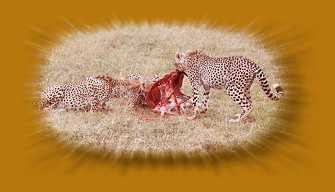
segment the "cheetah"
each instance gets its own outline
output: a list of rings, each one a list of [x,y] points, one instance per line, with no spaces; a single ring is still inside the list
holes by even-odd
[[[40,106],[41,109],[53,109],[60,108],[68,110],[91,111],[96,112],[94,111],[106,110],[106,103],[109,99],[114,98],[125,97],[129,98],[129,105],[134,106],[144,99],[139,98],[143,95],[142,89],[137,81],[125,80],[118,80],[108,76],[91,76],[79,82],[67,83],[53,86],[49,87],[41,93],[41,97]]]
[[[241,107],[242,113],[235,115],[237,117],[230,119],[230,122],[238,122],[247,120],[252,109],[252,102],[250,92],[250,88],[255,77],[259,80],[262,89],[271,100],[278,100],[283,95],[283,91],[282,87],[278,85],[274,85],[275,92],[271,91],[267,80],[263,71],[256,63],[245,57],[241,56],[219,57],[211,57],[199,50],[189,51],[185,53],[176,53],[175,60],[175,65],[176,69],[183,72],[188,78],[191,84],[193,96],[191,101],[194,109],[194,112],[190,119],[196,118],[198,112],[206,112],[208,108],[208,102],[211,88],[216,89],[225,88],[227,95],[231,97],[233,101]],[[204,90],[202,103],[198,105],[199,91],[202,86]],[[203,110],[199,110],[201,106]]]

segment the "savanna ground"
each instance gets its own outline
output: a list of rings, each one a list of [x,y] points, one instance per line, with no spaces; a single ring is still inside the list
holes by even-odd
[[[229,123],[229,119],[235,114],[240,112],[240,108],[226,95],[224,90],[211,90],[211,94],[208,113],[193,121],[187,120],[187,115],[162,117],[148,109],[135,109],[128,108],[124,99],[112,99],[107,105],[112,109],[109,113],[99,112],[95,113],[75,112],[66,112],[62,110],[58,110],[43,112],[43,121],[62,141],[78,146],[84,146],[97,150],[115,154],[126,153],[163,154],[168,152],[177,153],[193,153],[206,154],[210,152],[222,150],[231,151],[238,147],[256,144],[273,129],[278,120],[278,114],[281,109],[281,102],[272,101],[266,97],[256,79],[251,92],[254,107],[251,114],[255,121],[251,123]],[[202,49],[211,56],[222,56],[243,55],[253,60],[263,68],[270,84],[278,83],[284,87],[288,84],[281,79],[281,68],[277,54],[266,47],[260,40],[245,32],[235,32],[224,28],[214,29],[204,25],[186,25],[144,24],[132,25],[114,25],[110,27],[87,31],[77,31],[64,36],[57,45],[50,49],[46,57],[46,63],[42,64],[38,86],[40,90],[54,84],[80,80],[91,75],[107,74],[116,78],[125,79],[129,73],[136,73],[145,76],[162,75],[173,69],[175,53],[179,51],[183,52],[187,50]],[[191,96],[191,88],[186,76],[183,85],[183,92]]]

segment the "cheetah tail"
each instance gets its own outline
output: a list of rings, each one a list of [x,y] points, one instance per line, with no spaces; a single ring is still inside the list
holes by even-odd
[[[284,91],[284,89],[278,84],[274,84],[273,86],[273,90],[274,88],[275,92],[272,91],[267,80],[263,71],[260,67],[258,67],[255,72],[255,75],[259,81],[262,89],[268,97],[272,100],[279,100],[282,95],[283,95]]]

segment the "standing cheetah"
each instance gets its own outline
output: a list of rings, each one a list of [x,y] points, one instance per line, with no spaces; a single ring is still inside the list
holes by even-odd
[[[189,79],[191,84],[193,93],[192,104],[194,108],[194,114],[190,119],[194,119],[199,111],[198,104],[199,91],[202,86],[205,90],[203,94],[204,97],[202,101],[203,112],[207,112],[210,89],[212,88],[219,89],[223,87],[225,88],[227,93],[233,100],[235,102],[240,105],[243,113],[236,115],[237,119],[231,119],[230,122],[238,122],[247,118],[252,109],[252,102],[250,94],[250,88],[255,77],[259,80],[262,89],[269,98],[273,100],[278,100],[283,93],[283,89],[279,85],[273,86],[276,92],[272,92],[264,73],[260,67],[252,61],[242,56],[220,57],[211,57],[199,51],[194,51],[183,53],[177,53],[175,59],[175,65],[178,70],[184,72]]]
[[[106,103],[110,98],[119,97],[126,97],[130,99],[129,104],[134,105],[141,100],[142,90],[138,82],[134,81],[122,80],[117,80],[112,78],[108,76],[94,76],[92,77],[87,77],[86,79],[79,82],[69,83],[58,85],[52,86],[43,91],[41,95],[41,108],[44,109],[50,108],[53,109],[58,108],[62,108],[68,110],[97,111],[106,109]]]

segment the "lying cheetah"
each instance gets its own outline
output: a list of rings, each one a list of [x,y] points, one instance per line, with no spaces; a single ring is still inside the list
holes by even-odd
[[[199,91],[202,86],[205,90],[203,94],[204,96],[202,102],[203,112],[206,112],[208,108],[209,93],[211,88],[219,89],[223,87],[225,88],[227,93],[242,109],[242,113],[235,115],[238,117],[229,121],[236,122],[247,119],[252,109],[252,102],[250,94],[250,88],[255,77],[259,80],[262,89],[269,98],[273,100],[278,100],[283,93],[283,89],[278,85],[274,86],[275,92],[272,92],[264,73],[260,67],[252,61],[242,56],[220,57],[211,57],[198,50],[184,53],[177,53],[175,59],[175,65],[178,70],[184,72],[189,79],[191,84],[193,93],[192,104],[194,108],[194,115],[190,118],[192,119],[196,118],[197,114],[200,110],[198,104]]]
[[[129,104],[133,106],[143,99],[139,98],[143,95],[142,93],[142,89],[137,81],[121,80],[117,80],[112,78],[108,76],[94,76],[88,77],[86,79],[79,82],[69,83],[48,87],[47,89],[42,92],[40,105],[42,109],[49,109],[62,108],[68,110],[95,111],[102,110],[106,110],[106,102],[111,98],[126,97],[130,99]]]

